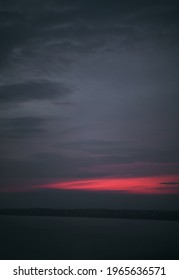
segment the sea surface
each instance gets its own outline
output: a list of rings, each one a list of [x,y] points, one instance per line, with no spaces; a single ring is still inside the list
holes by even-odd
[[[1,242],[0,249],[0,259],[179,259],[179,222],[175,221],[160,221],[142,220],[120,219],[90,218],[44,217],[14,216],[0,216],[0,238]]]

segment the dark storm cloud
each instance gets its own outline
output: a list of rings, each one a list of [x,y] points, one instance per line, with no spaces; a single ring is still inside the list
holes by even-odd
[[[81,1],[73,2],[67,1],[67,5],[73,4],[77,9],[63,9],[63,4],[61,5],[55,1],[56,10],[46,10],[37,17],[35,25],[37,25],[36,34],[43,34],[42,39],[45,42],[51,42],[51,45],[47,43],[47,49],[53,48],[55,46],[65,53],[69,54],[78,53],[89,53],[98,50],[119,50],[129,48],[129,49],[146,42],[159,41],[160,37],[160,43],[174,44],[179,43],[177,39],[179,34],[178,29],[179,24],[178,17],[178,9],[177,4],[174,0],[172,3],[168,1],[158,2],[149,2],[135,1],[135,4],[131,1],[100,1],[90,2],[92,1]]]
[[[71,90],[67,88],[63,85],[62,84],[52,83],[46,81],[43,81],[39,82],[31,82],[23,84],[16,84],[10,85],[0,86],[0,102],[1,104],[6,103],[12,103],[23,102],[31,100],[51,100],[61,98],[61,99],[65,99],[68,94],[71,93]]]
[[[105,40],[105,36],[114,36],[119,39],[124,43],[128,40],[132,41],[137,40],[141,41],[141,39],[151,35],[155,36],[160,33],[163,38],[169,36],[178,34],[177,28],[179,23],[178,16],[178,7],[176,1],[163,1],[162,3],[158,1],[151,1],[147,3],[142,1],[135,1],[135,3],[131,1],[105,1],[97,1],[93,2],[89,1],[76,1],[76,9],[69,10],[67,9],[63,11],[62,7],[56,2],[56,11],[52,10],[51,12],[47,11],[39,18],[43,27],[45,24],[52,28],[52,34],[53,38],[59,35],[63,38],[80,41],[83,47],[88,43],[92,46],[94,39],[99,42],[101,39],[101,46]],[[55,27],[54,34],[53,31],[54,26]],[[148,31],[148,35],[144,33]],[[69,1],[66,2],[70,5]],[[172,30],[172,35],[171,32],[170,27]]]
[[[20,118],[5,118],[0,120],[0,139],[8,140],[9,138],[12,142],[15,139],[21,138],[32,137],[38,135],[42,135],[41,136],[45,134],[45,128],[43,127],[46,120],[42,118],[32,117],[22,117]]]
[[[38,54],[38,59],[45,51],[53,50],[53,46],[57,46],[56,51],[60,50],[67,53],[72,52],[92,51],[96,48],[103,48],[112,46],[130,46],[131,43],[141,42],[142,40],[149,39],[153,40],[160,36],[160,40],[171,43],[177,43],[179,22],[178,17],[178,8],[177,1],[152,1],[148,2],[140,1],[109,1],[81,1],[51,1],[47,0],[43,1],[29,1],[25,4],[21,1],[14,2],[9,0],[7,1],[1,1],[0,9],[1,17],[0,30],[2,42],[1,45],[1,56],[3,60],[10,55],[14,48],[20,47],[21,51],[21,57],[34,56],[38,51],[36,47],[41,48],[41,54]],[[58,59],[61,54],[57,53]],[[49,59],[48,53],[45,58]],[[52,60],[53,54],[50,55]]]

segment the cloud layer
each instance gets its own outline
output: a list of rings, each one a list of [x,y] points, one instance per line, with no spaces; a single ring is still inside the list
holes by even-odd
[[[46,0],[12,1],[2,0],[0,6],[0,107],[1,111],[0,130],[0,167],[2,171],[0,186],[1,190],[9,187],[16,189],[18,185],[25,189],[32,185],[37,185],[39,181],[61,179],[65,180],[78,179],[90,179],[111,177],[126,178],[146,177],[163,175],[174,176],[179,173],[179,135],[178,131],[179,115],[178,105],[179,99],[178,65],[179,61],[179,11],[177,1],[136,1],[98,0],[93,3],[89,0],[65,1]],[[179,190],[172,179],[171,184],[160,181],[163,187]]]

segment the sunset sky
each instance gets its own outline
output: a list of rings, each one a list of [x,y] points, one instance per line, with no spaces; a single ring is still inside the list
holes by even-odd
[[[135,0],[57,0],[0,0],[0,151],[0,204],[4,207],[38,206],[73,207],[124,207],[133,208],[150,207],[166,209],[176,208],[179,195],[179,11],[178,0]]]

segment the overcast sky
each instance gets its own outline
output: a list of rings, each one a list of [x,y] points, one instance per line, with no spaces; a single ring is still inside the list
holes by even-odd
[[[43,189],[59,189],[58,194],[64,196],[64,189],[68,189],[65,197],[73,203],[74,189],[80,189],[97,191],[116,191],[122,202],[126,200],[127,194],[135,193],[148,195],[155,194],[162,195],[170,194],[176,199],[179,189],[179,50],[179,6],[177,0],[150,1],[144,0],[97,0],[93,1],[85,0],[0,0],[0,134],[0,169],[1,174],[0,185],[1,197],[12,197],[12,192],[27,192],[24,196],[28,201],[34,188],[46,193]],[[98,194],[81,193],[77,190],[78,202],[82,198],[89,202],[93,194],[97,202]],[[114,196],[105,194],[106,199],[110,197],[111,206]],[[43,200],[38,191],[38,198]],[[52,196],[50,205],[54,203]]]

